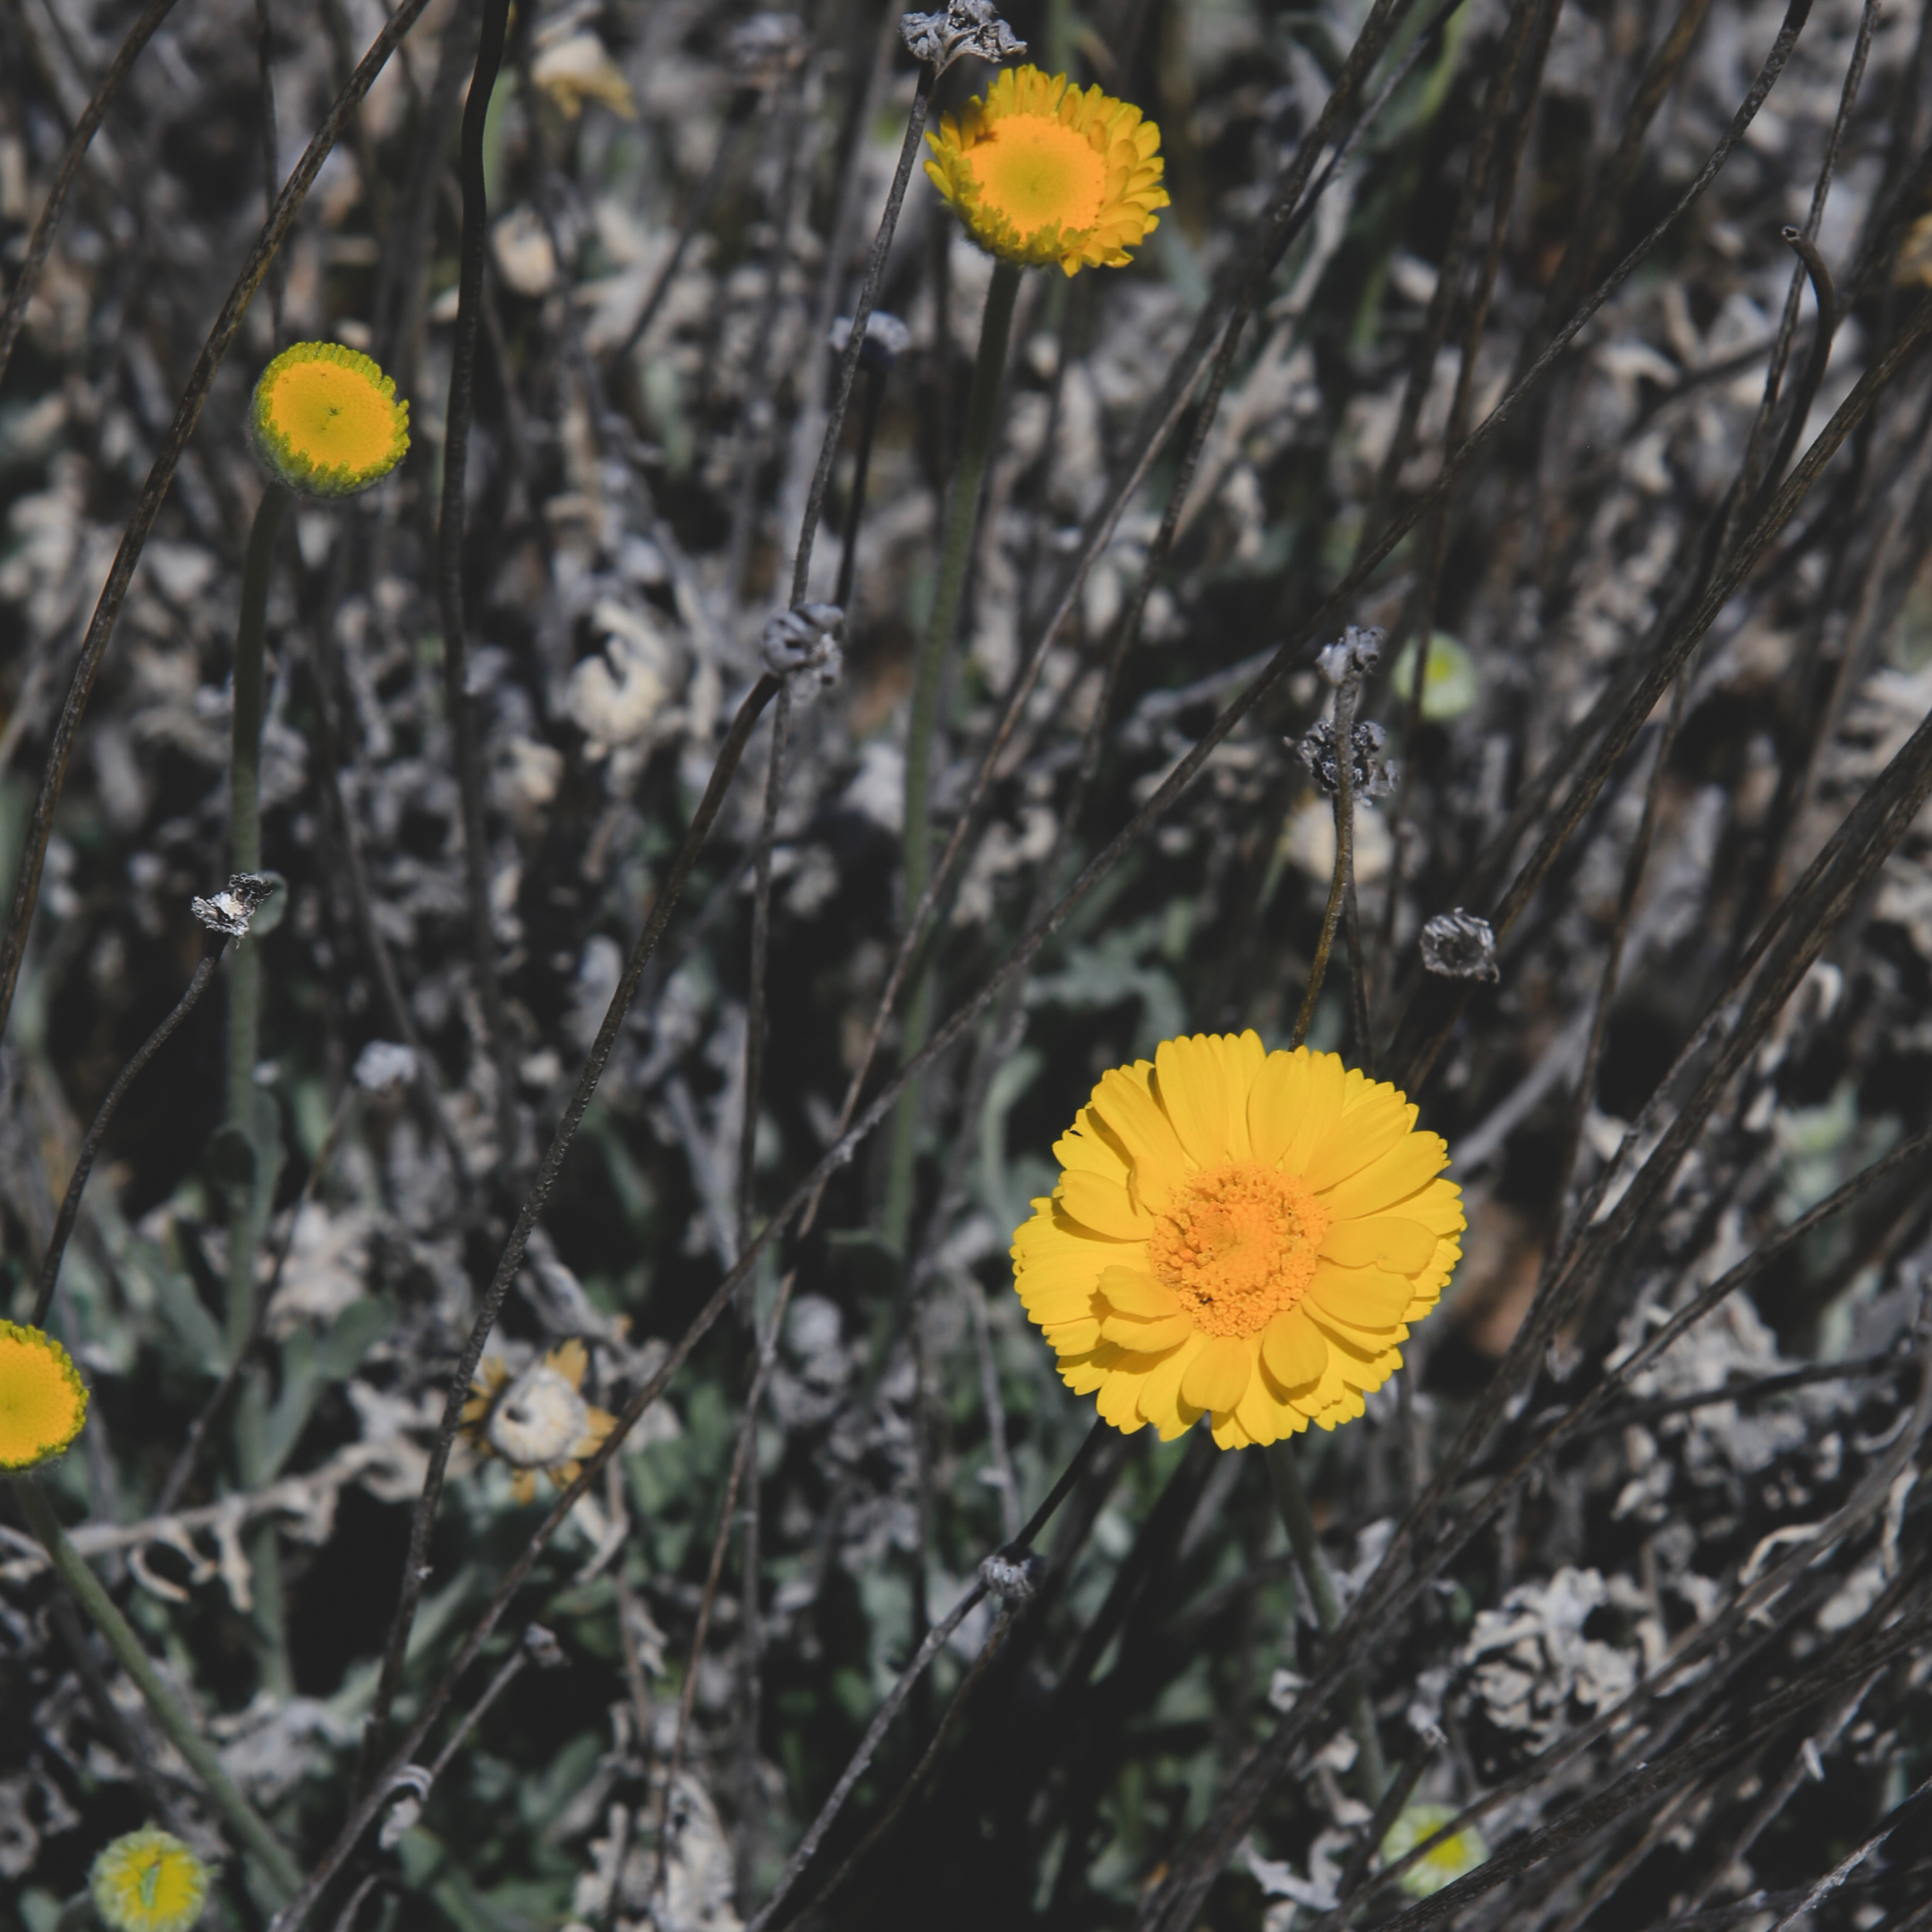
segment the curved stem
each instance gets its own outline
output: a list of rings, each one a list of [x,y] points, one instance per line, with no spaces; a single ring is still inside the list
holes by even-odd
[[[488,857],[483,815],[483,784],[474,714],[469,693],[463,599],[463,560],[468,446],[472,410],[475,350],[481,310],[487,221],[484,141],[487,113],[505,49],[509,0],[485,0],[480,43],[462,120],[460,167],[463,200],[458,310],[452,349],[437,547],[437,573],[446,706],[454,742],[464,830],[466,898],[473,966],[497,1080],[496,1109],[499,1164],[512,1168],[517,1160],[514,1087],[505,1015],[496,969],[495,942],[488,901]]]
[[[69,1539],[44,1492],[31,1475],[15,1477],[12,1486],[25,1518],[45,1548],[58,1575],[104,1636],[121,1665],[139,1689],[159,1725],[199,1779],[238,1847],[257,1860],[279,1900],[291,1899],[301,1889],[302,1876],[288,1854],[230,1777],[216,1753],[170,1692],[131,1627]]]
[[[260,940],[238,942],[231,961],[228,1019],[227,1125],[247,1145],[246,1178],[236,1182],[230,1195],[227,1332],[230,1355],[240,1353],[252,1318],[254,1259],[273,1173],[262,1134],[254,1073],[258,1053],[261,991]],[[260,795],[260,746],[264,709],[265,612],[275,543],[290,502],[290,492],[279,484],[270,483],[259,503],[247,549],[234,660],[230,801],[231,869],[236,873],[258,873],[261,866]]]
[[[916,667],[906,752],[903,847],[904,896],[909,912],[924,895],[930,870],[930,794],[933,750],[940,689],[957,632],[986,470],[993,443],[1021,270],[1003,260],[995,265],[988,294],[969,396],[963,446],[949,503],[933,611]],[[914,1088],[903,1100],[893,1128],[885,1216],[887,1240],[903,1247],[910,1222],[920,1094]],[[907,1007],[902,1057],[910,1057],[923,1045],[930,1024],[933,991],[930,965],[914,988]]]
[[[221,940],[213,944],[198,966],[181,998],[124,1068],[99,1108],[85,1138],[69,1182],[38,1278],[31,1325],[45,1328],[66,1246],[76,1221],[82,1196],[104,1136],[126,1090],[199,999],[220,957]]]
[[[1291,1439],[1284,1437],[1268,1445],[1265,1451],[1270,1481],[1281,1519],[1324,1637],[1331,1637],[1342,1621],[1341,1607],[1319,1546],[1318,1539],[1299,1475]],[[1389,1777],[1376,1731],[1372,1706],[1359,1672],[1351,1672],[1344,1689],[1349,1726],[1359,1748],[1355,1775],[1366,1801],[1374,1808],[1388,1788]]]

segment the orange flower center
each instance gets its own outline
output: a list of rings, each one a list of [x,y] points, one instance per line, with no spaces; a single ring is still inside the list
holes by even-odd
[[[1023,114],[1004,117],[992,124],[970,151],[970,164],[983,204],[1008,219],[1022,241],[1052,223],[1072,232],[1090,227],[1101,208],[1107,184],[1107,159],[1091,146],[1085,136],[1051,117]]]
[[[1251,1161],[1240,1161],[1196,1173],[1184,1183],[1168,1212],[1160,1217],[1148,1243],[1152,1273],[1177,1294],[1196,1328],[1208,1335],[1243,1338],[1258,1333],[1278,1313],[1295,1304],[1310,1284],[1329,1218],[1301,1181]]]

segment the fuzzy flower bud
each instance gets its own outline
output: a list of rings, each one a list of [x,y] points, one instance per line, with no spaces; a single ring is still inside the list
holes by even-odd
[[[1499,977],[1496,961],[1496,942],[1493,930],[1487,921],[1458,907],[1451,913],[1434,916],[1423,927],[1420,942],[1423,964],[1428,971],[1445,978],[1495,981]]]
[[[808,673],[819,684],[828,687],[837,682],[843,668],[840,638],[845,614],[837,605],[814,602],[771,615],[764,624],[760,647],[764,667],[774,676],[787,677]]]
[[[917,60],[942,72],[961,56],[969,53],[996,64],[1025,53],[1028,44],[1018,38],[989,0],[950,0],[945,9],[924,14],[910,12],[902,16],[900,29],[902,40]]]
[[[1352,791],[1356,798],[1382,797],[1395,791],[1400,774],[1396,767],[1379,757],[1386,736],[1383,726],[1372,721],[1361,721],[1353,725],[1350,735],[1352,753],[1349,768]],[[1318,722],[1299,741],[1296,753],[1323,792],[1332,796],[1339,788],[1339,771],[1332,721],[1325,719]]]
[[[223,937],[238,939],[246,936],[253,918],[275,891],[275,881],[260,875],[240,872],[230,876],[226,887],[211,898],[194,897],[191,901],[191,910],[204,927]]]

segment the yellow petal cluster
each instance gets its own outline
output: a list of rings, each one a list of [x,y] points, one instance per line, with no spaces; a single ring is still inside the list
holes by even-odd
[[[1158,128],[1132,105],[1106,95],[1098,86],[1083,90],[1029,65],[1000,72],[983,97],[972,100],[926,138],[933,151],[925,171],[981,247],[1000,259],[1028,267],[1058,264],[1070,277],[1083,267],[1126,264],[1131,250],[1158,224],[1155,210],[1167,206]]]
[[[89,1395],[62,1344],[42,1330],[0,1320],[0,1470],[18,1471],[29,1468],[63,1451],[78,1434],[86,1419]]]
[[[148,1828],[113,1840],[96,1858],[90,1874],[90,1888],[97,1916],[111,1932],[185,1932],[202,1918],[209,1886],[206,1866],[187,1844],[165,1832]]]
[[[1147,1060],[1108,1071],[1054,1151],[1063,1168],[1058,1186],[1016,1232],[1012,1253],[1021,1301],[1056,1352],[1061,1379],[1124,1432],[1151,1424],[1168,1440],[1206,1415],[1222,1448],[1267,1444],[1316,1423],[1327,1430],[1364,1413],[1364,1396],[1398,1369],[1410,1325],[1434,1306],[1458,1259],[1464,1218],[1440,1137],[1414,1130],[1417,1110],[1389,1083],[1375,1083],[1331,1053],[1269,1052],[1251,1032],[1168,1040]]]
[[[487,1359],[461,1417],[464,1432],[479,1454],[498,1458],[513,1470],[512,1491],[519,1502],[532,1500],[539,1472],[562,1488],[576,1479],[581,1470],[578,1458],[594,1453],[615,1426],[610,1413],[589,1403],[580,1392],[588,1359],[582,1342],[573,1337],[514,1377],[501,1359]]]
[[[391,472],[409,448],[407,403],[396,399],[394,383],[370,358],[338,343],[311,342],[297,344],[277,355],[262,373],[254,393],[250,413],[250,433],[260,457],[280,481],[301,495],[324,498],[344,497],[369,488]]]

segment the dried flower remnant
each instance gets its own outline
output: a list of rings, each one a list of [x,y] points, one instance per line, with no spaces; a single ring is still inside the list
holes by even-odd
[[[1029,66],[999,73],[983,97],[968,101],[957,116],[945,114],[939,132],[926,136],[933,153],[925,171],[981,247],[997,258],[1022,267],[1058,264],[1070,277],[1085,266],[1121,266],[1158,223],[1156,210],[1168,205],[1158,128],[1137,107]]]
[[[1403,1890],[1416,1898],[1429,1897],[1487,1861],[1489,1849],[1475,1828],[1468,1827],[1443,1839],[1402,1875],[1398,1882]],[[1450,1822],[1456,1814],[1450,1807],[1418,1802],[1405,1807],[1382,1842],[1381,1853],[1385,1865],[1392,1865]]]
[[[569,121],[579,119],[587,101],[597,101],[626,121],[635,121],[638,113],[631,85],[596,32],[559,23],[549,30],[539,29],[530,70],[532,80]]]
[[[254,917],[276,890],[276,881],[261,875],[243,872],[231,875],[226,887],[210,898],[195,897],[191,901],[191,911],[204,927],[225,937],[238,939],[246,936]]]
[[[916,60],[943,73],[955,60],[969,53],[995,64],[1024,54],[1028,44],[1018,38],[989,0],[951,0],[946,9],[924,14],[910,12],[902,16],[899,28],[902,41]]]
[[[580,1391],[588,1359],[582,1342],[573,1338],[551,1351],[536,1363],[513,1377],[505,1364],[495,1357],[485,1361],[461,1417],[464,1432],[480,1454],[500,1458],[515,1471],[512,1488],[518,1502],[527,1503],[534,1497],[537,1474],[544,1474],[560,1488],[574,1481],[580,1471],[579,1458],[595,1451],[614,1427],[614,1417],[587,1402]]]
[[[823,687],[835,685],[842,671],[842,633],[845,613],[836,605],[815,602],[772,615],[765,623],[761,638],[761,655],[767,672],[777,677],[804,676]]]
[[[1349,735],[1353,753],[1350,763],[1350,780],[1355,798],[1379,798],[1393,793],[1399,782],[1399,767],[1379,757],[1387,736],[1383,727],[1372,720],[1355,723]],[[1339,774],[1333,723],[1326,718],[1318,721],[1295,746],[1296,753],[1323,792],[1332,796],[1338,790]]]
[[[45,1332],[0,1319],[0,1470],[16,1471],[30,1469],[63,1452],[78,1435],[87,1417],[89,1395],[64,1347]]]
[[[1488,922],[1458,907],[1450,913],[1434,916],[1423,925],[1419,941],[1425,969],[1444,978],[1495,981],[1498,978],[1495,934]]]
[[[1417,1110],[1389,1084],[1375,1084],[1332,1054],[1267,1052],[1253,1031],[1168,1040],[1147,1060],[1108,1071],[1055,1150],[1063,1168],[1058,1186],[1015,1234],[1015,1288],[1056,1353],[1062,1379],[1078,1393],[1095,1393],[1100,1417],[1128,1434],[1150,1423],[1169,1440],[1207,1414],[1219,1447],[1266,1444],[1316,1423],[1327,1430],[1365,1413],[1364,1397],[1399,1367],[1409,1325],[1434,1308],[1460,1256],[1461,1189],[1440,1176],[1448,1153],[1440,1137],[1414,1131]]]
[[[206,1866],[185,1843],[168,1832],[150,1828],[123,1835],[111,1842],[95,1859],[90,1875],[90,1891],[96,1915],[111,1932],[185,1932],[201,1919],[207,1899],[208,1874]]]
[[[294,345],[271,361],[257,383],[250,411],[250,430],[257,453],[276,479],[299,495],[328,500],[358,493],[388,476],[409,448],[409,405],[396,398],[394,382],[369,357],[338,343],[311,342]]]

